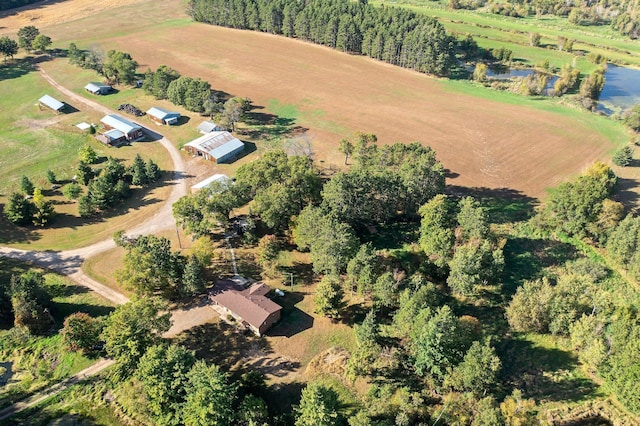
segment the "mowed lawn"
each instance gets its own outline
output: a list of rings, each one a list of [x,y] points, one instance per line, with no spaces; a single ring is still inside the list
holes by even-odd
[[[86,245],[109,238],[117,229],[128,229],[156,213],[172,187],[165,180],[150,188],[134,188],[132,197],[103,216],[88,221],[79,217],[76,203],[63,198],[61,189],[54,190],[46,178],[46,170],[52,170],[60,184],[68,183],[75,174],[78,163],[78,150],[86,144],[90,145],[104,158],[111,155],[129,165],[138,152],[146,159],[151,158],[164,170],[172,170],[172,164],[166,151],[157,143],[136,143],[118,148],[106,147],[75,126],[78,122],[98,123],[102,115],[73,102],[55,90],[26,61],[18,60],[12,64],[0,66],[0,110],[4,112],[0,116],[0,205],[4,206],[10,193],[20,190],[21,176],[27,176],[53,203],[57,214],[51,224],[44,228],[17,227],[8,222],[4,215],[0,215],[0,244],[33,249],[66,249]],[[70,105],[61,115],[38,106],[38,100],[46,93]],[[170,178],[170,174],[166,172],[164,178]]]
[[[250,97],[263,113],[273,114],[284,113],[290,124],[306,129],[313,142],[317,159],[328,164],[341,165],[344,159],[337,149],[339,140],[358,131],[376,133],[381,143],[419,141],[432,147],[450,173],[449,183],[472,187],[507,188],[537,197],[543,195],[546,189],[579,172],[597,159],[607,160],[615,149],[627,141],[629,137],[621,126],[603,118],[561,105],[559,101],[531,99],[511,94],[476,88],[470,83],[444,81],[358,56],[344,54],[319,46],[262,33],[235,30],[188,22],[182,7],[166,0],[143,2],[127,8],[113,9],[109,26],[98,16],[49,28],[47,31],[62,48],[74,40],[82,49],[99,42],[105,50],[113,48],[129,52],[145,69],[167,64],[185,75],[202,77],[211,83],[213,88],[235,96]]]

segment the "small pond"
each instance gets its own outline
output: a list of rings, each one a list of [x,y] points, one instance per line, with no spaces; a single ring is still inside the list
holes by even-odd
[[[605,85],[600,96],[597,110],[609,115],[619,111],[627,110],[640,102],[640,70],[609,64],[605,74]]]
[[[512,68],[505,66],[501,66],[499,67],[490,67],[487,69],[486,76],[489,78],[497,80],[508,80],[514,78],[524,78],[530,75],[535,73],[536,71],[532,69]],[[546,95],[552,89],[558,77],[554,75],[548,74],[548,78],[546,88]]]

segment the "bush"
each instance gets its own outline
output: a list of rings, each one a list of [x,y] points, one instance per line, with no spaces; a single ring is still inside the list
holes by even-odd
[[[628,145],[616,151],[614,155],[612,160],[614,164],[621,167],[625,167],[631,164],[633,155],[633,149]]]

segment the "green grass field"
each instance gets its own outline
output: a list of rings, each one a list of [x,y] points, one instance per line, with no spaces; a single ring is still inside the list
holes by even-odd
[[[613,32],[608,26],[595,26],[585,27],[572,24],[566,19],[553,16],[518,18],[507,17],[480,11],[454,10],[446,8],[443,3],[424,0],[390,0],[383,3],[388,6],[404,7],[439,18],[440,22],[449,30],[460,35],[472,34],[482,48],[492,48],[503,46],[514,50],[514,58],[529,66],[538,65],[544,58],[548,58],[551,65],[557,68],[565,64],[574,63],[584,73],[589,73],[593,68],[593,64],[587,62],[583,56],[589,53],[602,54],[612,62],[627,65],[640,66],[640,44]],[[557,51],[557,41],[559,36],[575,40],[572,53]],[[529,47],[529,35],[532,31],[541,34],[541,47]],[[376,0],[371,2],[378,5],[384,2]]]

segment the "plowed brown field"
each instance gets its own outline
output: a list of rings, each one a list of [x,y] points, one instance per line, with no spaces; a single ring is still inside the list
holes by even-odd
[[[167,64],[185,75],[203,77],[215,88],[236,96],[249,97],[266,112],[280,113],[284,110],[295,119],[295,124],[309,129],[318,158],[329,163],[342,164],[343,157],[337,150],[338,140],[357,131],[376,133],[381,143],[419,141],[432,147],[451,175],[448,183],[474,187],[507,188],[533,196],[541,196],[545,189],[580,171],[597,159],[605,159],[618,141],[613,141],[597,130],[603,119],[588,114],[547,112],[534,107],[532,101],[514,96],[498,94],[487,95],[493,98],[505,98],[504,102],[466,94],[456,85],[362,57],[344,54],[317,45],[261,33],[235,30],[188,22],[181,5],[169,0],[159,0],[111,10],[108,18],[97,16],[49,28],[47,32],[63,46],[74,40],[82,47],[98,42],[106,49],[115,48],[129,52],[144,68]],[[624,137],[624,133],[617,129],[615,138]]]

